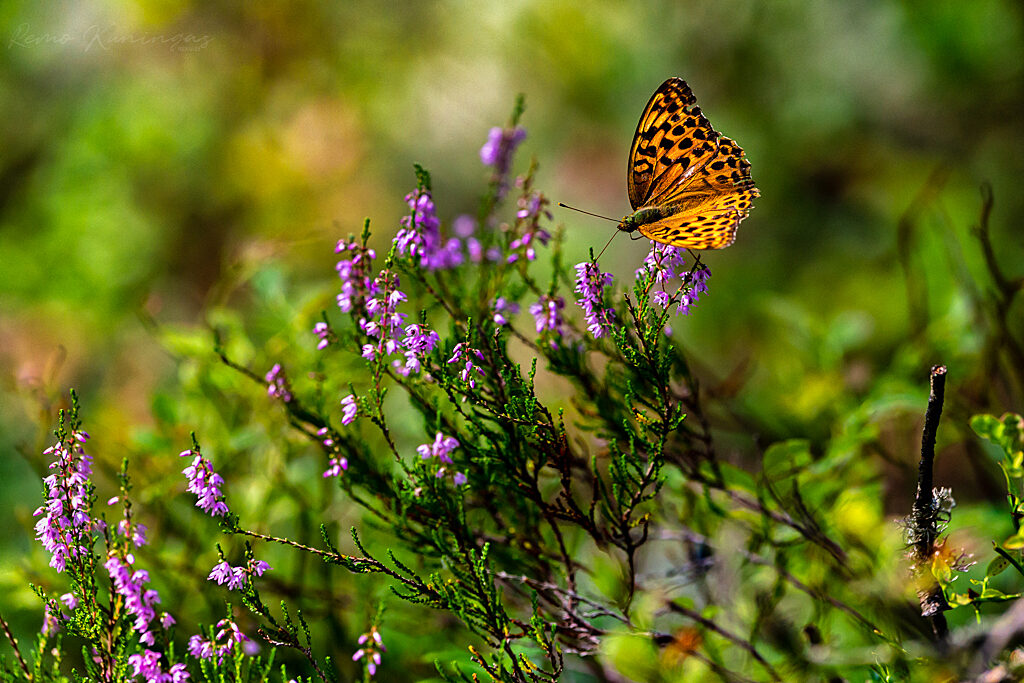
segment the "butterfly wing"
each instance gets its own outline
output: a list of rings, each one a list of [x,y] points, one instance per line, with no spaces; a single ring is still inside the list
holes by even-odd
[[[753,198],[759,196],[750,173],[750,164],[741,148],[732,140],[716,132],[701,111],[688,85],[679,78],[670,78],[655,92],[641,116],[630,154],[628,180],[629,199],[634,209],[658,208],[664,218],[637,226],[641,233],[652,240],[686,248],[703,249],[719,249],[732,245],[739,224],[748,214]]]
[[[709,194],[692,194],[682,203],[675,207],[677,211],[657,221],[637,226],[638,230],[649,239],[683,248],[696,249],[720,249],[730,246],[734,241],[739,223],[747,216],[753,198],[759,195],[757,188],[751,187],[735,189],[727,193]]]
[[[661,85],[651,98],[641,115],[631,148],[627,178],[629,200],[634,209],[655,204],[657,198],[686,187],[697,171],[705,167],[718,152],[720,135],[715,131],[701,111],[689,86],[680,78],[670,78]]]

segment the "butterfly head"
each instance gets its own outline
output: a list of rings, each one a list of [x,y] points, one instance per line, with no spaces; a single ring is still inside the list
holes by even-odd
[[[649,207],[639,209],[632,214],[623,218],[618,225],[618,229],[630,233],[634,232],[642,226],[655,222],[666,216],[666,211],[658,207]]]

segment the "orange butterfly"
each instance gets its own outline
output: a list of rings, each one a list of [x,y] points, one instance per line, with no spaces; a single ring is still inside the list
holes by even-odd
[[[721,249],[734,243],[738,225],[748,215],[752,199],[760,195],[750,175],[750,163],[745,159],[743,150],[732,140],[715,131],[701,111],[689,86],[680,78],[670,78],[661,85],[651,98],[640,118],[632,144],[628,166],[628,195],[634,213],[619,222],[618,229],[628,232],[638,231],[651,240],[689,249]]]

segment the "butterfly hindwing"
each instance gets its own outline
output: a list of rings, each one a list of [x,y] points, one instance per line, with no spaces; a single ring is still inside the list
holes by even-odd
[[[734,241],[739,223],[747,216],[753,198],[759,194],[756,188],[750,187],[716,195],[705,195],[698,201],[693,201],[666,217],[654,222],[637,226],[640,232],[651,240],[689,249],[720,249],[731,245]]]

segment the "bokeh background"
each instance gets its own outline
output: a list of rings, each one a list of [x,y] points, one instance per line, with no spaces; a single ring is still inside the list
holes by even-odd
[[[24,585],[26,576],[43,583],[45,562],[28,532],[41,490],[44,448],[70,386],[78,389],[97,459],[111,472],[126,454],[139,462],[141,503],[191,529],[187,499],[175,508],[146,483],[176,477],[189,430],[222,435],[233,450],[230,468],[257,475],[247,496],[256,501],[282,477],[317,477],[317,462],[268,455],[284,427],[246,422],[248,405],[210,398],[243,385],[211,370],[212,326],[246,331],[252,343],[240,356],[266,358],[287,349],[285,329],[312,347],[309,329],[335,292],[333,243],[371,219],[379,244],[387,244],[406,208],[401,197],[414,186],[413,161],[430,168],[441,218],[475,212],[487,175],[477,155],[490,127],[506,122],[518,92],[527,98],[519,172],[533,156],[539,165],[535,184],[553,199],[618,218],[629,211],[625,188],[626,155],[640,111],[655,88],[669,75],[687,79],[714,126],[743,145],[762,195],[732,248],[705,256],[714,273],[707,298],[673,327],[708,379],[735,395],[735,410],[755,420],[764,442],[792,436],[826,439],[850,410],[881,411],[878,440],[888,462],[880,503],[893,515],[908,506],[928,365],[950,364],[950,441],[963,434],[972,411],[1020,409],[1021,388],[985,364],[984,309],[991,286],[972,227],[979,223],[982,183],[993,188],[992,240],[1006,272],[1019,276],[1024,248],[1024,8],[1015,0],[868,2],[445,2],[349,2],[8,2],[0,6],[0,562],[2,609],[22,635],[38,628],[38,601]],[[937,483],[953,478],[960,502],[993,500],[998,475],[960,446],[943,457]],[[572,263],[605,244],[612,224],[556,209]],[[628,283],[647,247],[619,236],[601,264]],[[355,597],[324,610],[350,642],[373,610]],[[268,509],[267,530],[314,522],[284,503]],[[357,517],[325,487],[317,504],[344,519]],[[201,577],[210,565],[180,558],[180,575]]]

